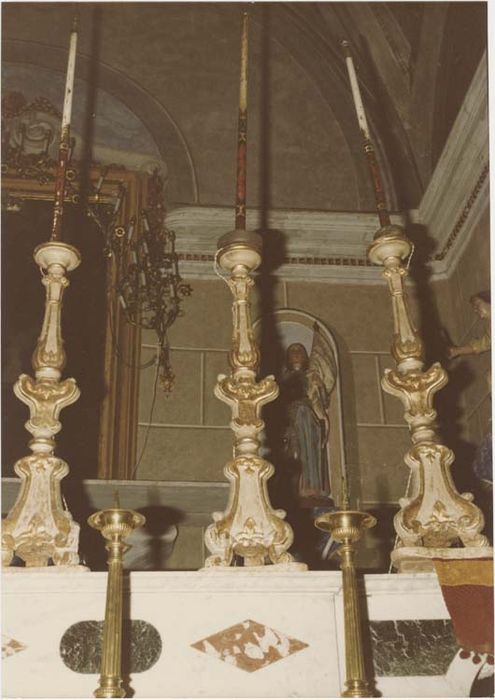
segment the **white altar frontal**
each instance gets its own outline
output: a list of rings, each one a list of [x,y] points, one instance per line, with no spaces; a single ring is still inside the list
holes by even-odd
[[[212,570],[193,572],[134,572],[129,575],[124,604],[124,685],[136,698],[263,697],[340,697],[345,681],[345,652],[341,572],[247,570],[240,568],[226,571]],[[107,573],[64,570],[53,567],[42,571],[6,570],[3,575],[3,698],[91,698],[97,686],[101,653],[101,627],[104,616]],[[367,655],[374,665],[369,675],[375,692],[384,697],[468,697],[474,678],[494,672],[483,657],[479,664],[460,658],[436,575],[432,574],[366,574],[362,602]]]

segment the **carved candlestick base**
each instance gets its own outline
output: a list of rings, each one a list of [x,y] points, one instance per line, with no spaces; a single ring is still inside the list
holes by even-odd
[[[365,530],[372,527],[376,524],[376,519],[369,514],[363,512],[346,510],[322,514],[315,521],[316,527],[331,534],[332,538],[342,544],[338,551],[340,556],[343,581],[343,589],[345,636],[346,680],[346,689],[341,693],[341,697],[353,697],[360,698],[373,696],[366,678],[362,634],[362,630],[356,574],[354,561],[355,551],[354,544],[361,539]]]
[[[103,698],[125,697],[126,692],[122,687],[122,671],[121,667],[122,637],[123,583],[123,554],[131,548],[124,541],[136,527],[141,527],[145,522],[145,517],[137,512],[114,507],[96,513],[88,518],[89,525],[102,533],[103,537],[107,540],[106,548],[109,554],[108,561],[108,576],[105,615],[103,634],[101,670],[99,686],[94,693],[94,697]]]
[[[274,472],[274,466],[259,455],[259,435],[265,426],[259,414],[261,407],[277,397],[278,389],[273,375],[256,382],[259,354],[254,338],[250,313],[249,290],[253,283],[250,274],[261,262],[261,236],[240,229],[220,238],[217,259],[219,267],[229,275],[227,281],[234,297],[233,308],[234,329],[230,357],[231,372],[229,376],[219,375],[214,394],[232,408],[231,427],[234,433],[234,458],[226,466],[224,471],[231,484],[228,506],[225,511],[213,513],[214,523],[205,531],[205,544],[212,554],[206,561],[206,567],[229,566],[235,555],[242,557],[245,566],[262,566],[268,561],[274,564],[283,564],[305,569],[306,565],[293,563],[293,557],[287,552],[293,541],[293,531],[285,520],[284,510],[274,510],[269,501],[267,481]]]
[[[412,448],[405,454],[405,461],[411,472],[409,493],[399,501],[401,508],[393,520],[398,538],[392,556],[392,561],[398,570],[432,571],[430,550],[441,548],[445,552],[443,556],[456,556],[457,549],[448,549],[461,541],[465,548],[478,548],[480,556],[484,556],[480,550],[487,551],[488,539],[481,533],[485,525],[482,511],[473,502],[473,495],[469,493],[458,494],[451,476],[450,467],[454,459],[454,453],[440,442],[436,429],[436,412],[433,406],[434,396],[448,381],[447,372],[436,362],[428,370],[424,369],[423,343],[411,320],[403,281],[408,273],[403,261],[411,254],[412,245],[399,226],[385,226],[378,231],[368,253],[371,262],[383,265],[392,300],[394,331],[392,353],[397,364],[396,370],[386,369],[382,381],[383,390],[401,399],[405,409],[404,417],[410,429]],[[424,556],[421,564],[421,550]]]
[[[14,387],[15,395],[30,408],[30,417],[25,426],[33,437],[29,444],[33,454],[19,460],[13,467],[22,480],[16,503],[2,523],[2,564],[9,567],[15,554],[24,561],[27,567],[45,567],[49,564],[75,566],[79,565],[78,547],[79,527],[63,504],[60,483],[69,470],[67,463],[53,455],[55,444],[54,437],[61,429],[59,418],[60,411],[77,400],[80,394],[74,379],[59,380],[65,361],[61,328],[62,293],[69,284],[65,274],[80,265],[80,255],[74,247],[60,242],[51,241],[39,246],[35,251],[34,257],[43,274],[42,281],[46,289],[45,311],[42,329],[33,356],[34,379],[25,374],[21,375]]]

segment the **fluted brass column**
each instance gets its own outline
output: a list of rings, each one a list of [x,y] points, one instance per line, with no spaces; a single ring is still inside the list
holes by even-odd
[[[341,510],[319,516],[315,521],[316,527],[331,534],[334,540],[342,544],[338,551],[340,556],[343,581],[346,673],[346,689],[341,693],[341,697],[354,697],[359,698],[372,696],[369,684],[366,679],[365,663],[362,634],[362,627],[358,594],[356,573],[354,560],[355,550],[354,544],[361,539],[364,530],[373,527],[376,523],[376,519],[368,513],[349,510]]]
[[[122,687],[122,675],[121,662],[122,640],[123,585],[123,554],[131,548],[123,542],[135,528],[140,527],[146,522],[144,516],[134,511],[122,509],[118,506],[97,512],[87,519],[90,526],[101,531],[104,538],[108,540],[106,548],[109,553],[108,562],[108,576],[101,665],[100,683],[93,695],[98,698],[104,698],[125,697],[125,691]]]

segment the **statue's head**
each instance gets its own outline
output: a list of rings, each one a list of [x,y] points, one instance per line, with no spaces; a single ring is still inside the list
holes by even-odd
[[[486,318],[490,318],[491,312],[490,297],[490,293],[487,291],[473,295],[470,299],[470,302],[478,316],[483,319]]]
[[[286,355],[286,364],[288,369],[293,370],[299,370],[306,369],[309,361],[308,354],[304,345],[300,343],[293,343],[287,348]]]

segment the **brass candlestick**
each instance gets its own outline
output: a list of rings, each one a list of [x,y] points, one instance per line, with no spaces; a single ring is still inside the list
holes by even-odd
[[[361,623],[355,566],[354,562],[355,550],[354,544],[360,540],[365,529],[373,527],[376,523],[376,519],[368,513],[349,510],[344,504],[344,510],[323,514],[315,520],[316,527],[331,534],[334,540],[342,544],[338,551],[341,558],[341,566],[343,579],[346,674],[346,689],[342,692],[341,697],[371,697],[372,693],[366,678],[364,659]]]
[[[121,653],[122,649],[123,574],[123,554],[131,548],[123,542],[135,528],[140,527],[145,524],[145,517],[134,511],[120,508],[117,497],[114,507],[95,513],[88,518],[88,522],[91,527],[101,531],[104,538],[108,540],[106,548],[109,553],[108,562],[108,576],[105,615],[103,635],[101,669],[99,686],[94,693],[94,697],[103,698],[125,697],[125,691],[122,687]]]

